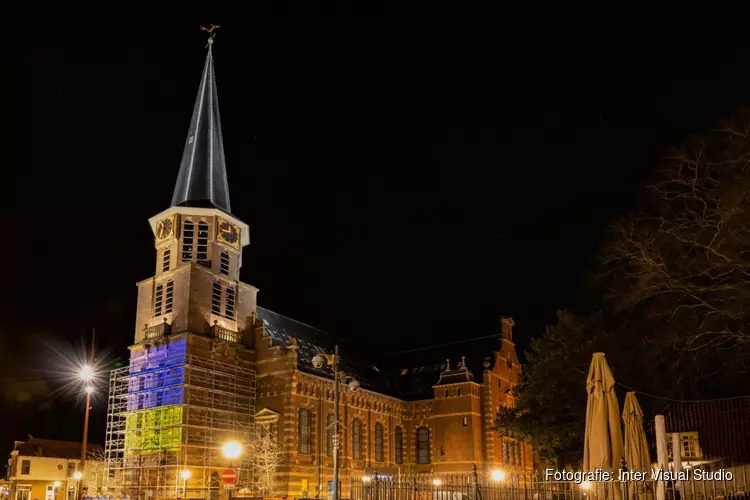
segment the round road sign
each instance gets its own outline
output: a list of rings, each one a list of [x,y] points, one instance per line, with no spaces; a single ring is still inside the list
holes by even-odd
[[[238,473],[236,469],[229,468],[224,470],[222,474],[222,481],[227,484],[235,484],[238,478]]]

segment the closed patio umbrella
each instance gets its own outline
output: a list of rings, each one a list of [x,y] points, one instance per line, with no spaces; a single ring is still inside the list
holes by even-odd
[[[624,425],[624,456],[629,470],[648,473],[651,468],[651,461],[645,431],[643,425],[643,413],[634,392],[627,392],[625,399],[622,417]],[[632,483],[628,490],[628,499],[642,498],[645,493],[647,499],[653,499],[653,493],[645,490],[645,482]]]
[[[619,406],[614,389],[615,381],[603,353],[594,353],[586,385],[588,395],[584,451],[584,460],[583,467],[585,471],[593,472],[599,469],[613,472],[616,480],[623,455],[623,444]],[[595,483],[592,493],[600,500],[606,499],[623,500],[619,483],[613,482],[608,484],[602,483]]]

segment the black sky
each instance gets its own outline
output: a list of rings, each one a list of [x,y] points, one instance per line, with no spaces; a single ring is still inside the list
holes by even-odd
[[[384,351],[498,333],[501,315],[513,316],[520,351],[565,307],[587,310],[597,305],[582,283],[609,219],[628,209],[634,190],[666,148],[744,103],[750,94],[748,44],[741,36],[697,34],[527,34],[246,32],[223,21],[214,52],[233,213],[251,225],[251,244],[246,250],[241,279],[260,288],[259,305]],[[169,205],[205,54],[205,34],[190,24],[180,31],[141,33],[34,33],[9,56],[11,68],[4,77],[6,150],[3,158],[5,235],[0,250],[7,267],[0,307],[0,349],[5,395],[3,446],[26,435],[77,438],[83,408],[70,397],[49,396],[60,361],[50,348],[66,352],[96,326],[101,348],[124,360],[134,331],[135,283],[152,275],[154,264],[153,238],[146,220]],[[94,425],[92,441],[103,441],[103,421]],[[38,395],[24,383],[41,382]],[[39,403],[51,406],[32,418]]]

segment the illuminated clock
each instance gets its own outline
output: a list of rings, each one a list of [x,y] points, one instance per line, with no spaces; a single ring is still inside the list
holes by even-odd
[[[162,240],[174,235],[174,216],[160,220],[157,224],[156,229],[156,236],[158,240]]]
[[[239,248],[240,242],[240,231],[237,226],[218,217],[217,226],[217,237],[218,241],[225,243],[235,248]]]

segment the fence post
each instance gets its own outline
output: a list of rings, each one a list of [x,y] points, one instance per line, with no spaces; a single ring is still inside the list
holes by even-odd
[[[623,500],[628,500],[628,480],[621,480],[621,486],[622,490]],[[623,473],[627,473],[628,470],[626,461],[624,457],[620,457],[620,472],[619,476],[622,477]],[[627,479],[627,474],[626,477]]]

